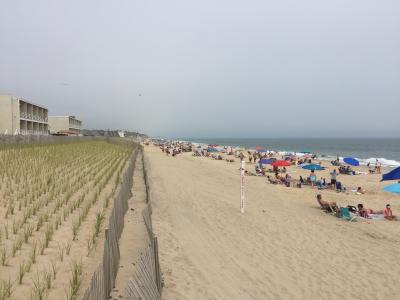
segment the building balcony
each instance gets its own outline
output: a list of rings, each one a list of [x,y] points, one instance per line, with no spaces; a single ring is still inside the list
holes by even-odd
[[[23,119],[35,121],[47,123],[48,122],[48,118],[43,116],[35,115],[28,113],[24,112],[20,112],[20,118],[24,118]]]

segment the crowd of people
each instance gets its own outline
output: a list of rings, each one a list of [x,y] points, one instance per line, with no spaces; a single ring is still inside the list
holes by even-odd
[[[155,143],[154,145],[159,147],[163,153],[164,153],[168,156],[174,157],[184,152],[191,152],[193,147],[189,144],[180,142],[169,142],[167,143],[163,142],[161,143]]]
[[[350,212],[362,218],[367,219],[371,219],[376,218],[381,216],[383,218],[387,220],[393,221],[397,221],[399,219],[393,213],[391,209],[391,205],[387,203],[383,210],[374,210],[370,208],[365,208],[363,204],[359,203],[356,207],[349,204],[346,208]],[[322,210],[329,213],[335,213],[336,216],[341,217],[341,211],[339,206],[336,202],[323,200],[321,194],[318,194],[316,197],[318,203]]]
[[[332,190],[339,192],[346,192],[350,191],[338,180],[338,175],[353,175],[357,173],[349,166],[344,166],[339,162],[339,158],[331,163],[338,167],[329,172],[330,180],[322,176],[320,178],[314,170],[310,170],[309,176],[304,176],[300,175],[298,179],[294,179],[287,171],[286,167],[279,168],[272,163],[277,160],[278,152],[269,152],[247,151],[246,157],[242,151],[235,150],[231,147],[224,147],[224,150],[216,152],[210,150],[210,148],[193,147],[191,143],[171,142],[156,144],[167,156],[176,156],[185,152],[193,152],[192,155],[197,156],[208,157],[215,160],[225,160],[229,162],[234,162],[235,157],[242,161],[247,158],[249,163],[254,165],[254,173],[246,170],[247,175],[265,176],[268,182],[272,184],[281,184],[287,187],[295,187],[300,188],[307,186],[321,190],[325,189]],[[388,220],[398,220],[397,216],[393,215],[390,204],[387,204],[383,210],[374,210],[370,208],[366,208],[360,203],[356,206],[348,205],[346,208],[353,214],[361,218],[368,219],[381,217]],[[339,217],[341,213],[339,205],[335,202],[324,201],[321,194],[317,194],[317,200],[318,204],[324,211],[334,213]],[[313,157],[311,156],[300,158],[293,156],[282,156],[281,159],[287,161],[289,165],[301,165],[305,163],[309,164],[313,163]],[[368,163],[371,173],[381,173],[381,166],[378,159],[372,171]],[[356,187],[349,190],[360,195],[365,194],[366,191],[360,186]],[[265,166],[267,165],[263,163],[266,158],[272,165],[271,169]],[[224,159],[222,152],[227,155]],[[321,166],[321,162],[316,163]]]

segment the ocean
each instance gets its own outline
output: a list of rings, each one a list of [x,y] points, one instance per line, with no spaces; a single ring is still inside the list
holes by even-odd
[[[394,167],[400,166],[400,138],[331,138],[327,139],[323,138],[284,138],[280,139],[264,138],[211,138],[207,139],[185,138],[181,138],[181,140],[199,143],[242,147],[248,149],[254,149],[259,146],[269,150],[288,152],[293,152],[310,151],[328,159],[335,159],[337,155],[344,157],[350,156],[359,159],[361,164],[374,163],[377,158],[383,166]]]

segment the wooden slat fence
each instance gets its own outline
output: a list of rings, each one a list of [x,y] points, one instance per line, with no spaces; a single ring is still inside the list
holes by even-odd
[[[129,164],[127,169],[122,177],[119,192],[114,200],[113,207],[109,220],[108,226],[105,230],[105,235],[103,259],[98,268],[93,275],[89,285],[84,294],[82,299],[87,300],[95,300],[108,299],[115,282],[115,279],[119,263],[120,254],[118,242],[122,232],[124,224],[124,216],[128,207],[128,200],[131,196],[131,190],[133,182],[133,174],[138,153],[141,149],[137,145],[133,154],[129,161]]]
[[[147,206],[142,212],[142,214],[149,237],[150,245],[143,250],[137,263],[135,272],[128,282],[124,294],[124,299],[137,300],[157,300],[161,299],[162,285],[162,279],[158,253],[158,242],[156,237],[153,232],[151,215],[152,215],[150,196],[150,186],[147,169],[148,165],[145,160],[143,151],[142,153],[144,178],[146,189],[146,200]]]

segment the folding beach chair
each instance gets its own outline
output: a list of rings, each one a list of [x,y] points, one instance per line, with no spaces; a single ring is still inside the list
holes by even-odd
[[[336,184],[336,191],[338,192],[342,192],[342,186],[341,182],[337,181]]]
[[[350,213],[349,208],[347,207],[340,207],[340,212],[341,216],[343,219],[352,222],[350,221],[355,221],[357,218],[357,216]]]

